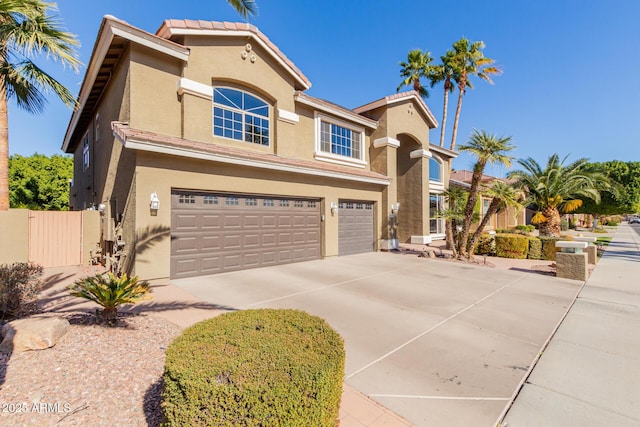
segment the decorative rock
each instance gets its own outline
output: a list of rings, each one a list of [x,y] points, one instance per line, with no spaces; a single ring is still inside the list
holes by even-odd
[[[68,330],[70,325],[68,321],[61,317],[36,317],[32,318],[20,319],[5,324],[2,328],[2,336],[4,339],[0,345],[0,352],[6,353],[17,352],[21,352],[29,350],[39,350],[49,348],[55,345],[58,341]]]

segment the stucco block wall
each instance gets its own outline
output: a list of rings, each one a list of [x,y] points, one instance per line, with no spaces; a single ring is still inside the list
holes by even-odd
[[[18,262],[28,262],[29,256],[29,210],[25,209],[12,209],[0,212],[0,234],[4,243],[0,247],[0,264],[8,264]]]
[[[83,265],[90,265],[91,261],[90,251],[94,250],[99,243],[101,235],[100,222],[100,213],[97,211],[90,211],[84,210],[82,213],[82,261]]]
[[[136,254],[135,265],[135,274],[149,280],[169,278],[170,272],[169,264],[171,245],[169,230],[171,226],[171,189],[183,189],[266,195],[316,198],[321,200],[321,214],[325,216],[322,225],[322,257],[338,256],[338,215],[332,215],[329,207],[331,202],[336,203],[340,200],[357,200],[374,202],[374,218],[381,218],[381,186],[340,180],[252,168],[165,156],[149,153],[139,156],[138,166],[136,170],[136,190],[138,202],[136,206],[136,232],[140,233],[147,229],[166,230],[166,234],[159,233],[157,237],[152,243]],[[151,192],[157,192],[161,205],[156,217],[150,214],[148,199]],[[376,241],[381,235],[375,235]]]

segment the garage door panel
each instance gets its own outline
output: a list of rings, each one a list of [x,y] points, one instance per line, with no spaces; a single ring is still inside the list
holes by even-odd
[[[175,190],[172,194],[171,278],[186,277],[320,258],[321,251],[320,203],[314,200],[284,199],[246,195],[226,195],[213,193],[180,191]]]
[[[223,225],[221,215],[201,214],[201,225],[202,229],[208,230],[215,229],[213,230],[221,229]]]
[[[373,203],[367,202],[345,202],[341,201],[339,204],[339,255],[346,255],[373,251],[375,248],[374,220],[373,213]]]
[[[178,231],[187,230],[193,230],[198,228],[197,220],[197,216],[190,214],[176,214],[176,223],[173,228]]]

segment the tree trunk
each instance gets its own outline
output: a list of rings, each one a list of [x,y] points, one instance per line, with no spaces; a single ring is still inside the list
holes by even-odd
[[[4,82],[1,78],[0,81],[0,211],[6,211],[10,208],[9,197],[9,173],[8,169],[9,147],[8,124],[8,119],[7,100]]]
[[[560,214],[556,206],[548,206],[543,208],[541,212],[547,220],[539,225],[539,232],[540,236],[559,237],[561,232],[561,221]]]
[[[457,104],[456,113],[454,119],[450,149],[452,151],[454,151],[456,143],[457,133],[462,104],[462,100],[465,92],[466,84],[466,76],[461,76],[460,82],[458,86],[459,90],[459,95]]]
[[[113,321],[117,319],[117,307],[105,307],[102,312],[102,316],[103,320],[108,321]]]
[[[440,147],[444,147],[445,132],[446,128],[447,115],[448,105],[449,91],[451,86],[450,77],[447,77],[444,84],[444,96],[443,117],[441,127],[440,143]]]
[[[477,162],[474,168],[469,195],[465,206],[463,222],[461,234],[458,243],[458,256],[461,258],[468,258],[467,247],[471,223],[473,218],[473,214],[478,197],[480,183],[485,166],[485,162],[479,161]]]
[[[445,237],[447,244],[447,249],[450,249],[452,252],[452,256],[454,259],[457,258],[457,254],[456,243],[454,238],[455,220],[453,219],[447,219],[445,222]]]
[[[471,238],[468,245],[468,258],[471,259],[475,251],[475,247],[481,235],[491,216],[497,213],[500,205],[500,199],[493,198],[487,211]]]

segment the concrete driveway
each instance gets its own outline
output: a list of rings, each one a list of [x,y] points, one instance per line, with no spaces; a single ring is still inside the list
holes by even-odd
[[[172,281],[176,285],[209,303],[240,309],[268,307],[273,308],[298,308],[325,319],[344,337],[347,354],[345,382],[418,426],[493,426],[525,376],[530,366],[574,299],[582,283],[532,273],[458,264],[393,253],[369,253],[358,255]]]

